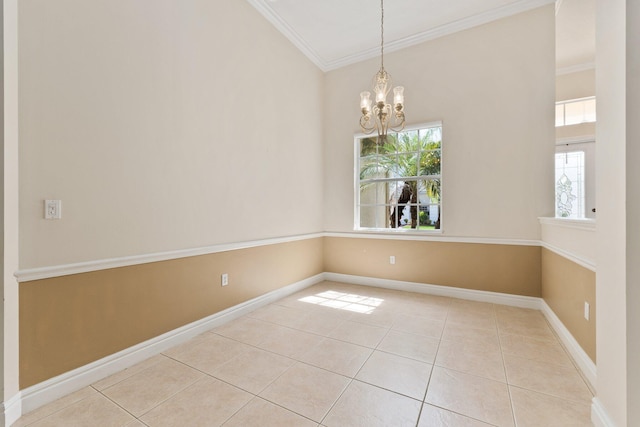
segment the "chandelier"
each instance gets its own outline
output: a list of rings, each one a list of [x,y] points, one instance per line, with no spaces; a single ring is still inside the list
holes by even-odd
[[[381,65],[380,69],[374,77],[373,83],[375,98],[375,103],[372,107],[371,93],[367,91],[360,93],[362,115],[360,119],[360,124],[362,131],[366,134],[370,134],[377,130],[379,142],[385,141],[388,129],[397,132],[401,131],[404,127],[405,122],[404,107],[404,87],[398,86],[393,89],[393,106],[387,103],[387,97],[391,84],[391,76],[384,68],[384,0],[381,0]]]

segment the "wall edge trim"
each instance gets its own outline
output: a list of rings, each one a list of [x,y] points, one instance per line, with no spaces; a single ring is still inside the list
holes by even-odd
[[[541,309],[540,303],[541,299],[536,297],[524,296],[494,292],[468,289],[438,285],[426,284],[415,282],[411,282],[352,275],[337,273],[325,272],[325,280],[375,287],[449,297],[513,306],[524,308]]]
[[[7,427],[11,426],[16,421],[20,418],[22,411],[22,395],[20,391],[13,396],[7,400],[2,403],[2,412],[4,420],[4,426]]]
[[[563,257],[581,266],[594,272],[596,272],[596,265],[592,262],[588,260],[564,250],[545,242],[541,242],[542,247],[551,251],[558,255]]]
[[[591,420],[595,427],[616,427],[615,423],[608,414],[603,405],[601,400],[597,397],[592,398],[591,413]]]
[[[597,369],[596,365],[586,353],[570,332],[545,301],[541,298],[541,310],[547,320],[551,325],[557,334],[574,361],[585,378],[590,384],[591,388],[595,389],[597,374]]]
[[[310,233],[305,234],[242,242],[221,244],[202,247],[154,253],[114,258],[60,265],[20,270],[14,273],[19,283],[23,282],[103,270],[130,266],[154,262],[165,261],[183,258],[244,249],[269,245],[286,243],[323,237],[323,233]]]
[[[436,235],[429,234],[419,235],[415,233],[387,233],[365,232],[361,231],[359,232],[325,232],[324,237],[352,238],[390,240],[402,240],[425,241],[452,243],[494,244],[499,245],[534,246],[540,246],[541,242],[537,240],[498,238],[466,237],[459,237]]]
[[[491,238],[426,236],[413,234],[398,234],[362,232],[320,232],[242,242],[221,244],[202,247],[114,258],[19,270],[14,273],[18,282],[25,282],[103,270],[177,259],[223,252],[311,239],[325,237],[334,237],[389,240],[402,240],[465,243],[506,245],[529,246],[541,246],[541,241],[535,240]]]
[[[257,309],[270,303],[306,288],[324,280],[324,272],[315,275],[267,293],[231,307],[148,340],[113,354],[24,389],[19,394],[18,417],[27,413],[68,394],[90,385],[101,379],[118,372],[211,329]]]

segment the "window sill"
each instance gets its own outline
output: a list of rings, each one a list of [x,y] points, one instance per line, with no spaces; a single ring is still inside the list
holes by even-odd
[[[577,229],[589,231],[596,231],[596,220],[591,218],[579,219],[575,219],[552,217],[538,217],[539,221],[541,225],[549,225],[562,227],[567,228]]]
[[[400,235],[415,235],[419,236],[424,235],[442,235],[442,229],[432,230],[426,230],[404,229],[388,229],[358,228],[354,228],[353,233],[372,234],[380,234],[384,235],[388,234],[393,235],[395,234]]]

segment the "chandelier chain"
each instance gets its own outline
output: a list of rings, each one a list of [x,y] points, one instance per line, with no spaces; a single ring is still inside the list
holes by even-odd
[[[381,69],[384,70],[384,0],[381,0]]]

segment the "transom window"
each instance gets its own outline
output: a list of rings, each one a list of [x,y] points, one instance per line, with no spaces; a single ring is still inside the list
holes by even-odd
[[[442,126],[439,122],[429,124],[417,129],[409,130],[399,133],[389,133],[384,140],[376,136],[356,138],[356,196],[355,229],[440,231],[442,186],[441,180],[442,134]]]
[[[556,102],[556,127],[566,126],[592,122],[596,122],[596,100],[594,96],[583,98]]]

